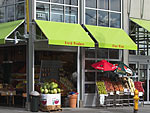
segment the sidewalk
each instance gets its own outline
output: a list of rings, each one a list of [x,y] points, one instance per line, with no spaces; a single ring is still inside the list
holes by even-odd
[[[133,113],[133,106],[131,107],[119,107],[113,108],[115,107],[101,108],[74,108],[76,109],[68,108],[63,108],[63,110],[59,112],[62,113]],[[50,112],[44,112],[38,111],[40,112],[34,112],[26,111],[25,108],[20,108],[4,107],[0,107],[0,113],[48,113]],[[146,105],[143,107],[139,107],[139,109],[138,113],[150,113],[150,105]],[[50,113],[54,113],[55,113],[59,111],[54,112],[56,111]]]

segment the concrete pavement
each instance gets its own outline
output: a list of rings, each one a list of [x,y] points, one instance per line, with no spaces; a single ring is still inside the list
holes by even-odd
[[[59,112],[62,113],[133,113],[133,106],[131,107],[118,107],[114,108],[116,107],[101,108],[77,108],[73,109],[69,108],[63,108],[63,110]],[[21,108],[5,107],[0,107],[0,113],[33,113],[33,112],[27,111],[26,112],[25,108]],[[139,109],[138,113],[150,113],[150,105],[146,105],[143,107],[139,107]],[[34,112],[35,113],[50,113],[48,112],[44,112],[38,111],[40,112]],[[52,112],[52,113],[56,113],[54,112],[56,111]],[[57,110],[56,112],[58,112]]]

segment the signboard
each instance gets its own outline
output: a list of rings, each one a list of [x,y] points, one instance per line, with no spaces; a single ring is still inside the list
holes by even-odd
[[[61,94],[41,94],[41,100],[40,101],[43,106],[54,105],[61,105]]]

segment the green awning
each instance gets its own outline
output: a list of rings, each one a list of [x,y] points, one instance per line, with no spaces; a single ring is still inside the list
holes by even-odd
[[[150,20],[146,20],[140,19],[130,18],[130,20],[137,24],[145,29],[150,32]]]
[[[94,37],[98,42],[100,48],[106,48],[121,49],[133,50],[137,50],[137,46],[127,34],[124,30],[117,28],[103,27],[97,26],[85,25],[86,27],[89,31]]]
[[[48,44],[52,45],[56,45],[73,46],[90,47],[95,47],[95,43],[94,42],[79,24],[64,23],[54,22],[38,20],[35,20],[37,24],[41,30],[48,39]]]
[[[6,37],[7,39],[11,34],[13,32],[25,21],[23,20],[17,20],[19,21],[15,21],[4,23],[0,23],[0,44],[5,44]]]

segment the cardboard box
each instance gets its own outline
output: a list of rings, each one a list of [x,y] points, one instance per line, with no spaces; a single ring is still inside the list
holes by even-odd
[[[56,105],[61,105],[61,94],[41,94],[41,100],[40,98],[41,103],[43,106]]]

